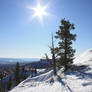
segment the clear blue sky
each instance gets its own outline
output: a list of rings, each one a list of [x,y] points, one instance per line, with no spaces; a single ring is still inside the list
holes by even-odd
[[[37,0],[0,0],[0,57],[28,57],[33,58],[38,57],[43,57],[45,52],[49,54],[49,47],[51,43],[51,32],[55,32],[54,33],[57,31],[60,24],[60,20],[63,18],[65,18],[70,21],[70,22],[75,24],[76,30],[75,28],[75,32],[77,35],[77,39],[73,46],[76,50],[76,55],[77,55],[86,50],[92,48],[92,0],[41,0],[41,4],[44,5],[48,3],[49,3],[48,7],[46,11],[53,15],[49,16],[43,16],[43,24],[40,23],[37,18],[35,18],[32,20],[31,21],[29,17],[33,15],[33,11],[30,10],[26,7],[29,6],[36,6],[37,4]]]

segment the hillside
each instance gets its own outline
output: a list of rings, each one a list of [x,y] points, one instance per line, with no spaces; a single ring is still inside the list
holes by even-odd
[[[11,90],[10,92],[92,92],[92,50],[89,50],[85,52],[79,56],[74,60],[74,64],[78,66],[77,67],[76,70],[70,70],[65,73],[62,73],[61,70],[59,70],[57,71],[58,75],[59,76],[55,77],[53,76],[53,72],[52,70],[48,72],[32,78],[30,77],[29,77],[18,85],[18,86]]]
[[[76,58],[75,57],[74,64],[87,64],[91,63],[92,64],[91,60],[92,62],[92,49],[91,49],[89,50],[88,50],[83,53]]]

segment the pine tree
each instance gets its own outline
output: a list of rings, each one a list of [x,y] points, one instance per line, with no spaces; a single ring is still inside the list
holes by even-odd
[[[25,70],[25,66],[22,66],[22,71],[24,74]]]
[[[25,66],[22,66],[22,71],[20,77],[21,75],[21,80],[22,82],[25,78],[24,79],[25,70]]]
[[[45,55],[46,62],[50,61],[49,60],[49,58],[46,52]],[[47,62],[46,69],[48,70],[50,68],[50,64],[48,63]]]
[[[2,80],[4,76],[1,72],[0,75],[0,80]]]
[[[12,81],[11,77],[10,77],[7,83],[7,90],[9,91],[10,90],[12,85]]]
[[[3,83],[1,79],[0,82],[0,92],[3,92]]]
[[[28,76],[25,70],[25,66],[22,66],[22,72],[21,76],[22,80],[25,80]]]
[[[36,77],[37,74],[37,69],[35,67],[34,71]]]
[[[58,52],[59,60],[60,64],[64,66],[65,70],[65,71],[70,67],[73,62],[73,58],[75,51],[72,47],[71,44],[72,46],[72,41],[75,41],[76,35],[77,34],[72,34],[70,31],[75,29],[74,24],[72,24],[68,21],[64,19],[62,20],[61,21],[61,26],[59,28],[58,32],[56,32],[56,34],[55,38],[56,38],[60,40],[58,43]]]
[[[28,76],[26,73],[24,73],[23,78],[24,81]]]
[[[16,63],[15,74],[15,85],[18,85],[20,82],[20,66],[18,62]]]
[[[0,92],[3,92],[4,90],[3,80],[3,76],[4,77],[2,73],[0,73]]]
[[[50,60],[49,59],[48,55],[47,54],[46,52],[45,55],[46,61]]]

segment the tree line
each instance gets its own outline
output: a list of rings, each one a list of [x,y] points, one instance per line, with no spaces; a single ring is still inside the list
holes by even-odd
[[[24,66],[20,67],[20,64],[17,62],[16,64],[14,73],[10,75],[7,77],[7,81],[5,82],[4,83],[4,78],[3,74],[0,74],[0,92],[7,92],[16,86],[22,81],[26,79],[28,76],[26,73],[25,68]],[[20,70],[20,68],[21,68],[21,69]]]

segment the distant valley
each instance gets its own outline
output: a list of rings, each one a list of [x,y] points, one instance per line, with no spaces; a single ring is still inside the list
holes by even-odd
[[[38,58],[0,58],[0,64],[15,64],[16,62],[25,63],[33,62],[40,61],[40,59]]]

